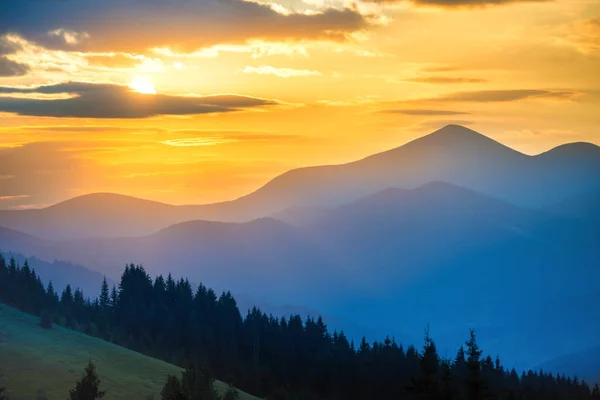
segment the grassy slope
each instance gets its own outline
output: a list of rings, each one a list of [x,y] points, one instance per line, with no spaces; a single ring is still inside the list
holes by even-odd
[[[68,398],[68,391],[73,387],[90,359],[95,363],[102,382],[101,387],[108,392],[105,399],[138,399],[143,400],[154,394],[154,399],[160,399],[160,391],[168,374],[180,376],[180,369],[175,366],[140,354],[98,339],[54,325],[53,330],[44,330],[37,325],[39,319],[0,303],[0,370],[3,375],[2,382],[7,388],[7,394],[11,400],[37,399],[41,393],[49,400]],[[256,400],[256,397],[240,392],[240,400]],[[223,390],[227,385],[216,381],[217,390]]]

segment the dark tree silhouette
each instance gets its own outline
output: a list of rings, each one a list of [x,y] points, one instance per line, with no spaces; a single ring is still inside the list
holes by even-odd
[[[411,345],[403,347],[387,336],[384,341],[369,343],[364,337],[356,347],[342,332],[330,332],[322,319],[302,318],[298,315],[280,318],[265,314],[255,307],[242,316],[231,293],[218,294],[201,284],[194,290],[188,280],[159,276],[152,280],[141,266],[129,265],[124,270],[118,287],[112,287],[109,303],[103,308],[99,299],[87,300],[81,290],[67,286],[59,298],[50,284],[45,288],[36,273],[26,265],[19,267],[13,259],[8,262],[0,255],[0,301],[39,317],[45,312],[53,312],[55,322],[179,366],[203,366],[189,369],[181,378],[170,379],[165,386],[165,398],[186,400],[191,393],[212,400],[212,375],[216,376],[247,392],[269,399],[362,400],[367,399],[388,400],[424,398],[428,399],[463,400],[512,399],[525,400],[573,400],[598,398],[597,392],[580,380],[538,371],[526,371],[520,376],[514,369],[506,370],[498,359],[482,356],[473,331],[465,349],[460,347],[454,361],[440,360],[435,344],[427,331],[421,353]]]
[[[6,391],[6,387],[3,386],[2,381],[2,374],[0,374],[0,400],[8,400],[8,398],[5,394]]]
[[[95,365],[89,360],[88,366],[84,369],[84,373],[81,379],[77,382],[75,387],[69,393],[69,400],[94,400],[103,398],[107,392],[100,390],[100,384],[101,382],[97,374]]]
[[[467,357],[466,364],[467,372],[465,383],[467,400],[482,400],[486,398],[485,383],[483,378],[481,369],[482,363],[481,359],[482,353],[476,341],[476,336],[475,332],[472,328],[470,331],[470,339],[466,342],[467,350]]]
[[[109,288],[106,279],[106,277],[104,277],[101,288],[101,290],[99,298],[99,305],[102,310],[106,310],[110,305],[111,302],[109,292]]]
[[[51,313],[46,311],[44,311],[41,316],[39,324],[41,328],[46,329],[52,329],[53,323],[53,318]]]
[[[177,377],[171,375],[167,377],[167,381],[163,387],[161,393],[161,400],[187,400],[183,390],[181,383]]]

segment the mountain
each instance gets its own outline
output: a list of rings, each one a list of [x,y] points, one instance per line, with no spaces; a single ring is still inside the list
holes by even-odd
[[[275,178],[254,192],[232,201],[205,205],[175,206],[113,194],[95,194],[83,196],[43,209],[35,210],[0,210],[0,225],[47,239],[62,240],[95,237],[131,237],[151,234],[170,225],[191,220],[208,220],[228,222],[246,222],[257,218],[271,216],[295,224],[300,221],[320,218],[320,210],[340,206],[389,188],[412,189],[432,181],[444,181],[480,192],[516,205],[532,208],[537,208],[558,202],[569,197],[600,189],[600,147],[585,143],[567,144],[536,156],[525,155],[472,130],[461,126],[449,125],[433,133],[394,149],[346,164],[309,167],[291,170]]]
[[[453,354],[464,338],[464,327],[476,327],[482,344],[504,355],[507,363],[520,368],[533,367],[553,357],[574,353],[599,345],[600,317],[582,318],[580,311],[588,309],[590,303],[584,295],[595,293],[600,279],[598,238],[592,230],[583,229],[580,220],[553,215],[543,210],[529,210],[466,188],[443,182],[432,182],[413,189],[386,189],[345,205],[322,210],[318,218],[296,226],[268,217],[245,223],[191,221],[170,226],[154,234],[131,238],[102,238],[57,242],[38,239],[12,231],[14,250],[44,258],[69,260],[117,278],[126,262],[141,263],[151,274],[166,273],[203,283],[218,290],[230,290],[258,298],[275,305],[295,304],[336,316],[343,321],[355,321],[375,332],[387,332],[410,343],[418,342],[427,324],[438,339],[439,348]]]
[[[127,196],[107,193],[97,193],[82,196],[42,209],[38,209],[11,211],[4,210],[0,211],[0,225],[9,227],[41,237],[57,240],[64,239],[72,239],[91,236],[136,236],[156,231],[174,223],[183,221],[187,219],[185,209],[167,204],[145,200]]]
[[[100,290],[100,284],[104,278],[103,274],[88,269],[82,266],[73,264],[69,262],[56,260],[49,262],[40,259],[36,257],[27,257],[22,254],[8,253],[0,253],[0,256],[3,256],[7,262],[13,257],[18,265],[23,265],[26,260],[32,269],[34,269],[43,282],[52,282],[54,289],[60,293],[69,284],[76,288],[80,288],[86,297],[98,297]],[[117,282],[107,277],[107,282],[111,288]]]
[[[143,355],[96,338],[55,325],[51,330],[43,329],[38,325],[39,319],[0,303],[0,325],[2,329],[0,344],[0,364],[2,368],[2,382],[7,388],[7,396],[11,399],[29,399],[42,398],[50,400],[65,399],[80,378],[84,368],[90,360],[95,363],[101,382],[101,389],[107,391],[106,399],[119,399],[158,398],[168,375],[180,376],[181,368]],[[215,388],[222,393],[228,388],[226,384],[216,380]],[[240,400],[258,400],[257,398],[240,391]]]
[[[468,128],[454,125],[449,125],[435,132],[397,148],[346,164],[301,168],[292,170],[277,177],[255,192],[222,206],[239,218],[248,217],[248,213],[263,214],[269,211],[274,212],[295,206],[311,207],[338,206],[391,187],[413,188],[432,181],[444,181],[485,193],[518,205],[536,207],[551,203],[566,197],[600,187],[600,147],[584,143],[567,144],[537,156],[529,156],[518,152]]]

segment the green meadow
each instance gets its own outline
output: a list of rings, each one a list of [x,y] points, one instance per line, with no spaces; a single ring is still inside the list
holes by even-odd
[[[7,387],[7,394],[10,400],[34,400],[38,399],[63,400],[67,398],[69,391],[80,377],[89,360],[95,362],[101,381],[101,388],[107,391],[105,399],[145,400],[149,398],[160,399],[160,392],[168,375],[180,376],[181,368],[140,354],[96,338],[55,325],[49,331],[38,326],[39,319],[0,303],[0,371],[3,375],[0,382]],[[217,391],[223,392],[228,386],[218,380],[215,384]],[[257,400],[256,397],[240,392],[240,400]]]

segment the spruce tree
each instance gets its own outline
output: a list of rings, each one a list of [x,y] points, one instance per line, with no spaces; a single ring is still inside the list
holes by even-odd
[[[113,285],[111,293],[110,305],[113,309],[117,306],[118,302],[118,293],[116,287]]]
[[[107,392],[101,391],[99,387],[101,382],[97,374],[95,365],[89,360],[88,366],[84,369],[84,373],[81,379],[76,384],[75,388],[72,389],[69,394],[69,400],[94,400],[103,398]]]
[[[593,388],[592,393],[592,397],[600,399],[600,388],[598,384],[599,383],[596,383]]]
[[[109,287],[108,286],[106,279],[106,277],[104,277],[101,287],[101,290],[99,300],[99,304],[101,309],[104,310],[108,308],[110,303]]]
[[[5,394],[4,394],[6,390],[6,386],[5,388],[2,384],[2,376],[0,373],[0,400],[8,400],[8,396],[7,398]]]
[[[482,353],[476,341],[475,331],[471,329],[470,334],[470,338],[467,342],[467,353],[466,351],[467,358],[466,367],[467,367],[465,383],[467,400],[481,400],[485,399],[485,387],[481,371],[481,357]]]
[[[176,376],[169,375],[165,384],[162,389],[161,394],[161,400],[187,400],[186,396],[184,395],[182,386],[179,380]]]
[[[425,340],[419,364],[419,374],[417,378],[413,380],[412,390],[419,399],[437,399],[440,397],[440,393],[438,377],[438,370],[440,361],[436,346],[429,334],[429,329],[427,329],[425,333]]]

